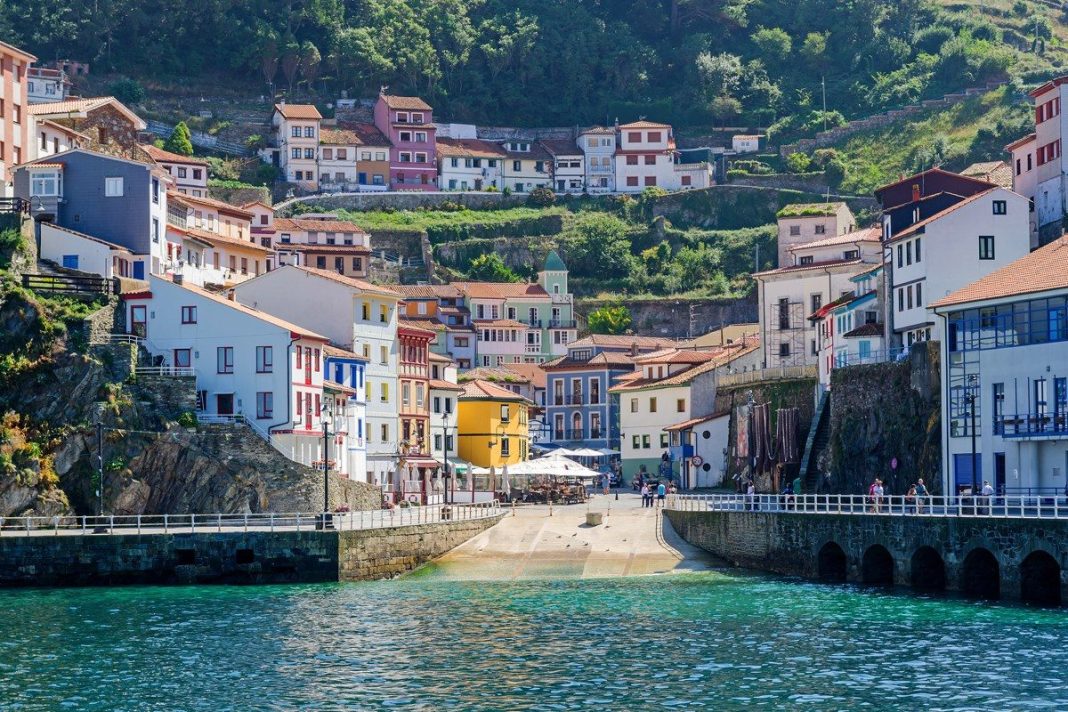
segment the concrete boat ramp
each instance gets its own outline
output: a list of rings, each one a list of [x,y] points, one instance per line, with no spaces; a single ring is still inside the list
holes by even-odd
[[[595,496],[588,504],[556,506],[518,506],[497,524],[436,560],[420,573],[427,577],[463,580],[500,580],[546,578],[597,578],[645,575],[707,570],[720,563],[705,552],[681,540],[659,509],[641,507],[641,496],[627,493],[619,496]],[[602,513],[602,524],[593,526],[587,525],[587,512]]]

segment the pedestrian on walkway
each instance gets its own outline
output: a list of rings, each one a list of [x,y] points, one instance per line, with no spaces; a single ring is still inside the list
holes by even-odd
[[[875,506],[875,512],[877,513],[881,512],[885,492],[882,480],[876,479],[875,484],[874,496]]]
[[[746,499],[747,509],[751,510],[755,510],[755,485],[753,480],[749,480],[746,489]]]
[[[990,514],[992,511],[992,505],[994,490],[990,482],[985,480],[981,490],[981,494],[986,502],[982,505],[984,509],[983,514]]]
[[[601,475],[603,494],[609,496],[610,484],[611,479],[609,474],[606,472]]]
[[[652,500],[648,483],[643,483],[641,487],[642,505],[643,508],[650,506]]]
[[[657,487],[657,507],[663,507],[667,489],[664,483],[660,482]]]
[[[928,491],[922,478],[919,478],[915,486],[916,502],[917,513],[922,514],[924,510],[925,499],[928,495]]]

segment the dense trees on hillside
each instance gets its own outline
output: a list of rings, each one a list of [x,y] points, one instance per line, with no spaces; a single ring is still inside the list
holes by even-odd
[[[1002,71],[1009,59],[992,26],[974,19],[946,21],[924,0],[102,0],[77,4],[62,0],[0,1],[0,36],[45,58],[68,56],[135,77],[201,75],[225,70],[270,91],[331,96],[343,89],[366,97],[387,84],[393,92],[424,95],[456,120],[570,124],[654,115],[680,123],[771,122],[788,114],[804,125],[821,106],[821,77],[826,83],[828,107],[848,115],[950,88]]]

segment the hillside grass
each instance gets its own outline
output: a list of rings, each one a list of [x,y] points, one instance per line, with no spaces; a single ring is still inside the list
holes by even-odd
[[[1004,145],[1027,132],[1026,123],[1030,115],[1027,103],[1006,86],[987,94],[967,100],[951,107],[932,110],[918,117],[909,117],[880,128],[855,134],[836,147],[846,166],[846,175],[841,185],[842,193],[867,194],[879,186],[896,180],[900,175],[937,165],[959,170],[973,162],[1005,159]]]

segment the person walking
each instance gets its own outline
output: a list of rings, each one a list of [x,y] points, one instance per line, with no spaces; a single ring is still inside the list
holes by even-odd
[[[753,480],[749,480],[746,489],[746,503],[747,509],[751,511],[755,510],[755,485]]]
[[[602,485],[603,493],[605,496],[609,495],[610,485],[611,479],[609,474],[606,472],[602,474]]]
[[[643,483],[641,487],[642,505],[643,508],[647,507],[651,505],[651,497],[649,485],[647,483]]]
[[[868,493],[869,511],[874,512],[875,510],[875,495],[876,487],[878,483],[878,479],[874,479],[869,488]]]
[[[916,485],[911,485],[908,490],[905,496],[905,513],[911,513],[915,511],[916,503]]]
[[[667,489],[664,483],[661,481],[658,485],[656,490],[657,494],[657,507],[663,507],[666,495]]]
[[[885,492],[882,480],[876,479],[875,484],[874,496],[875,506],[875,512],[878,513],[882,511],[882,504]]]
[[[984,482],[981,490],[981,494],[985,501],[983,505],[982,505],[984,509],[983,514],[990,514],[992,511],[992,505],[994,490],[989,481],[984,480]]]
[[[928,491],[922,478],[919,478],[916,483],[915,486],[916,510],[918,514],[922,514],[924,510],[925,499],[928,495]]]

